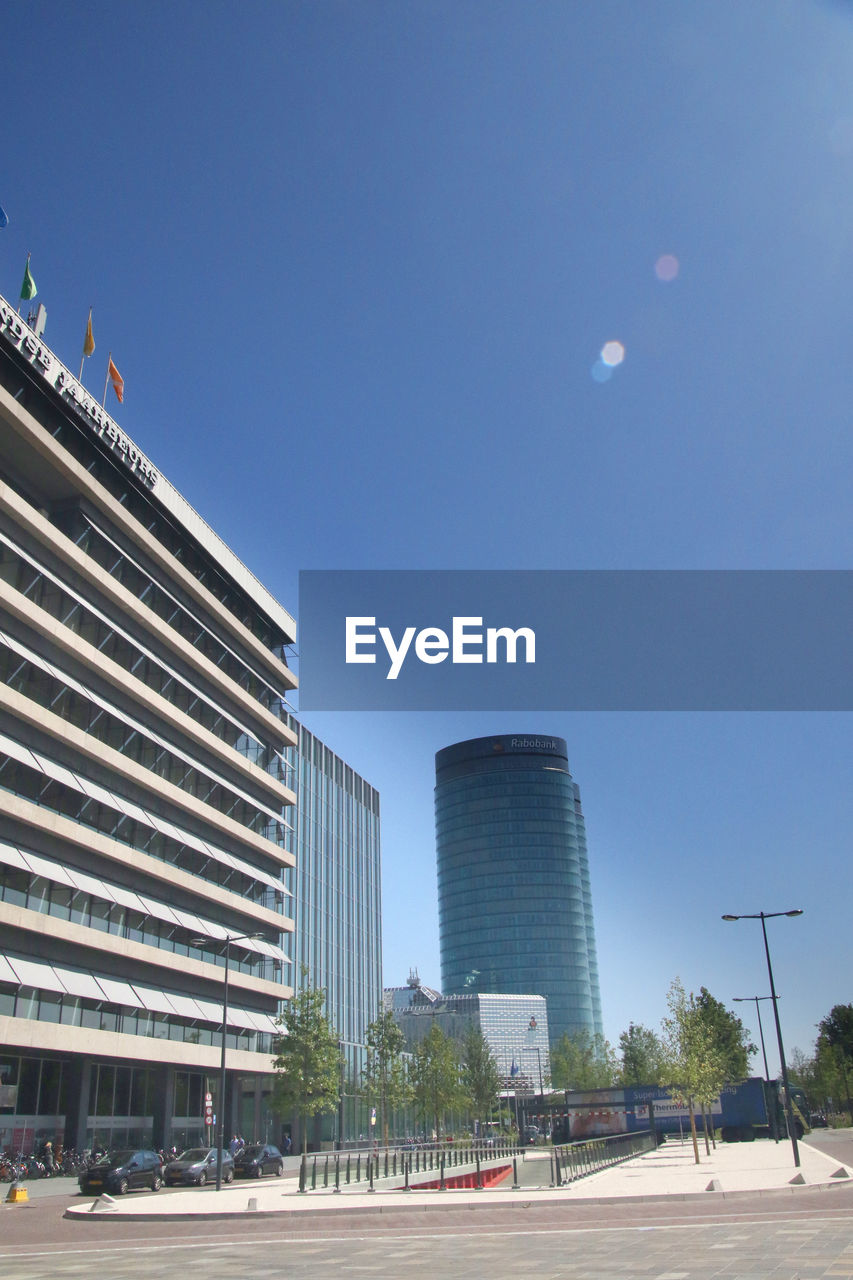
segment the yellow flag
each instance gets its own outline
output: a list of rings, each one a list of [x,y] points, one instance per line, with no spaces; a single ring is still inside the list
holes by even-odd
[[[90,308],[86,333],[83,346],[83,353],[84,357],[88,357],[92,355],[95,349],[95,344],[92,329],[92,308]]]

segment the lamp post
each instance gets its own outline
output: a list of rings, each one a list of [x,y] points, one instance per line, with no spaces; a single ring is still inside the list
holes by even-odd
[[[742,919],[760,919],[762,928],[775,1021],[785,1100],[785,1108],[789,1133],[791,1140],[795,1167],[800,1167],[800,1161],[788,1079],[783,1046],[780,1020],[778,1010],[778,1000],[775,989],[765,921],[769,918],[775,918],[783,916],[795,917],[803,914],[802,909],[793,909],[785,912],[744,914],[742,915],[726,914],[722,916],[723,921],[732,922]]]
[[[765,1080],[769,1086],[769,1074],[763,1030],[760,1014],[760,1010],[759,1001],[773,998],[769,996],[755,997],[733,997],[733,1002],[754,1002],[756,1006],[757,1017],[765,1072]],[[779,1140],[778,1133],[778,1127],[774,1118],[774,1122],[772,1128],[774,1138],[777,1144]]]
[[[228,1011],[229,977],[230,947],[233,942],[252,940],[265,940],[265,933],[254,932],[241,935],[230,935],[225,938],[223,990],[223,1004],[221,1038],[218,1132],[216,1171],[216,1191],[221,1190],[225,1125],[226,1052],[227,1017]],[[194,945],[209,946],[211,939],[195,937],[189,941]]]

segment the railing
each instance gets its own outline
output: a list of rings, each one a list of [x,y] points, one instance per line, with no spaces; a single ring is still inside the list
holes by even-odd
[[[443,1184],[446,1176],[454,1176],[450,1171],[465,1166],[479,1171],[482,1164],[511,1159],[521,1153],[522,1149],[508,1142],[496,1141],[490,1144],[463,1147],[431,1145],[425,1148],[390,1148],[375,1152],[338,1152],[320,1155],[302,1155],[299,1174],[299,1192],[308,1192],[318,1188],[339,1190],[348,1184],[367,1183],[372,1190],[375,1182],[388,1179],[400,1181],[408,1188],[412,1177],[418,1178],[425,1173],[436,1173]]]
[[[551,1155],[552,1185],[560,1186],[598,1172],[648,1151],[654,1150],[658,1144],[655,1135],[651,1130],[623,1134],[555,1147]]]

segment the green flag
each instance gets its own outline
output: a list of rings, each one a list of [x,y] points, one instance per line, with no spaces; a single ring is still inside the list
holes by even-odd
[[[35,282],[31,273],[29,265],[30,257],[28,256],[20,296],[21,300],[29,300],[36,296],[37,290]]]

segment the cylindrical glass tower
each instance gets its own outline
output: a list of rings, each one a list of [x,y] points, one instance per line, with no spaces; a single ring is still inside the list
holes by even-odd
[[[437,752],[435,797],[442,988],[446,994],[466,992],[535,994],[547,997],[551,1044],[564,1033],[603,1033],[585,830],[578,789],[569,772],[566,740],[549,736],[507,735],[461,742]]]

